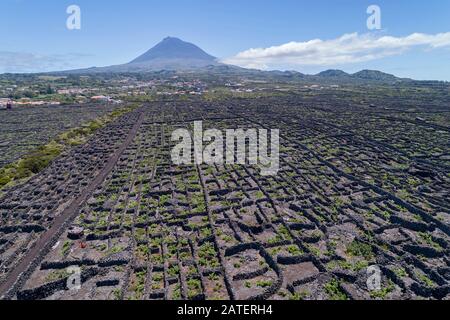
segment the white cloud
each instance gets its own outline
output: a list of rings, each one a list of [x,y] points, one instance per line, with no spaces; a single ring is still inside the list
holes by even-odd
[[[345,34],[337,39],[327,40],[316,39],[304,42],[290,42],[282,45],[265,48],[254,48],[238,53],[236,56],[225,59],[222,62],[249,68],[266,69],[272,66],[281,65],[316,66],[332,66],[350,64],[370,61],[390,56],[401,54],[410,49],[416,47],[423,47],[429,49],[435,49],[450,46],[450,32],[432,35],[419,33],[415,33],[405,37],[381,36],[377,36],[370,34],[365,34],[361,35],[357,33]]]
[[[71,69],[80,67],[82,64],[80,60],[91,55],[79,54],[68,54],[48,55],[20,52],[0,51],[0,73],[17,73],[38,72],[59,71]]]

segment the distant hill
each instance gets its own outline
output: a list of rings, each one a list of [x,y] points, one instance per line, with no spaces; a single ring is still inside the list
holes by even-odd
[[[402,81],[411,81],[411,79],[399,78],[391,74],[385,73],[380,71],[372,70],[364,70],[357,72],[353,74],[349,74],[341,70],[327,70],[322,72],[321,72],[315,76],[317,79],[321,79],[325,81],[332,81],[368,82],[385,82],[390,83]]]
[[[385,81],[396,81],[401,79],[397,77],[396,76],[379,71],[371,70],[363,70],[361,71],[356,73],[351,76],[355,78],[366,80]]]
[[[316,76],[323,77],[347,77],[351,76],[347,73],[341,70],[328,70],[321,72]]]

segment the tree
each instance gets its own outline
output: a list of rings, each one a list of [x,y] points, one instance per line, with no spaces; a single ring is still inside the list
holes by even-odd
[[[50,95],[54,93],[54,92],[53,88],[49,85],[47,87],[46,94]]]

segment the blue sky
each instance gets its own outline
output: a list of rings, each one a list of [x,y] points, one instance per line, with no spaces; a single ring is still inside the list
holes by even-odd
[[[174,36],[196,44],[212,55],[237,64],[249,65],[249,61],[257,62],[255,66],[268,69],[293,69],[307,73],[314,73],[331,68],[339,68],[349,72],[354,72],[364,68],[376,69],[402,76],[424,79],[450,80],[450,46],[448,42],[450,29],[450,1],[438,0],[423,1],[419,0],[317,0],[313,1],[289,0],[131,0],[124,1],[89,0],[1,0],[0,5],[0,72],[27,72],[57,70],[61,68],[73,68],[110,65],[128,62],[148,49],[167,36]],[[365,23],[369,16],[366,12],[368,5],[377,4],[381,10],[382,30],[369,31]],[[66,29],[67,7],[76,3],[81,9],[81,30],[70,30]],[[381,38],[378,45],[365,53],[365,44]],[[282,46],[293,41],[287,59]],[[340,37],[353,33],[350,45]],[[309,44],[305,48],[305,43],[318,38],[322,42]],[[415,33],[422,33],[423,37],[408,37]],[[251,48],[262,48],[255,52],[247,52]],[[321,59],[313,58],[317,54]]]

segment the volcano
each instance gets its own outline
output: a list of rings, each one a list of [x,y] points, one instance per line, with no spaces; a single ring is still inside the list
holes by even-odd
[[[193,44],[174,37],[167,37],[155,46],[140,56],[130,62],[125,64],[103,67],[96,67],[85,69],[67,71],[70,73],[109,73],[136,72],[171,71],[186,71],[202,69],[212,67],[223,66],[223,64],[219,63],[216,58],[210,55],[197,46]]]
[[[210,55],[194,44],[183,41],[177,38],[168,37],[142,55],[130,62],[129,64],[146,63],[153,63],[156,61],[161,60],[169,62],[173,60],[177,61],[180,60],[202,62],[207,64],[209,63],[213,64],[216,62],[216,58]]]

